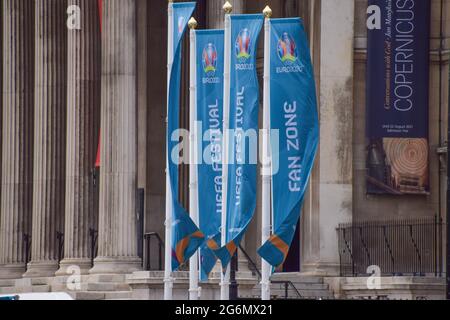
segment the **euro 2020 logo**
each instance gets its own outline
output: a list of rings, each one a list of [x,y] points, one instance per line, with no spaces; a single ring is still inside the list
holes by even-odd
[[[249,31],[246,27],[240,31],[240,32],[236,40],[235,48],[236,50],[236,56],[239,62],[243,63],[248,59],[251,57],[251,40]]]
[[[203,51],[202,57],[203,67],[204,71],[207,76],[214,76],[216,71],[217,65],[217,52],[216,48],[213,43],[208,43],[205,47]]]
[[[285,64],[292,64],[298,61],[298,53],[296,45],[294,39],[286,32],[285,31],[280,39],[279,38],[277,49],[278,55],[281,61]]]

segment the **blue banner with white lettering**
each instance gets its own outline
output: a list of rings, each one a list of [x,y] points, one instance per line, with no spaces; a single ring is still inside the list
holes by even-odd
[[[257,252],[274,267],[280,266],[286,259],[300,216],[301,208],[316,154],[319,138],[319,126],[316,95],[315,82],[309,47],[302,20],[298,18],[270,19],[270,57],[264,57],[270,60],[270,120],[271,131],[278,130],[279,138],[279,146],[271,145],[272,160],[279,164],[272,167],[272,199],[273,231],[272,235]]]
[[[255,212],[257,191],[257,155],[258,133],[259,87],[256,69],[256,63],[258,40],[263,22],[263,14],[255,14],[251,15],[230,15],[231,33],[231,52],[224,52],[230,56],[230,70],[224,70],[230,73],[230,103],[229,108],[230,128],[229,155],[228,162],[226,224],[226,245],[220,248],[218,244],[208,243],[209,247],[212,248],[224,267],[228,264],[238,247],[247,228]]]
[[[367,79],[366,83],[367,165],[367,193],[400,195],[405,194],[427,194],[429,190],[429,145],[428,141],[429,109],[429,46],[430,24],[430,0],[398,0],[394,1],[378,0],[369,0],[367,10]]]
[[[168,100],[168,123],[167,138],[168,146],[167,150],[168,154],[168,165],[172,197],[172,270],[176,270],[183,264],[187,262],[204,241],[204,235],[199,230],[186,211],[178,201],[178,183],[179,179],[178,175],[179,153],[179,137],[176,133],[179,128],[180,98],[181,66],[181,43],[186,30],[187,24],[195,8],[195,2],[189,2],[185,3],[170,3],[169,5],[173,11],[173,24],[172,28],[173,32],[173,63],[169,81]]]
[[[207,247],[207,242],[220,243],[221,235],[220,231],[222,211],[222,147],[223,91],[224,55],[224,30],[199,30],[195,32],[196,38],[196,63],[197,99],[197,120],[201,125],[202,147],[198,159],[204,160],[197,164],[199,197],[198,201],[199,213],[199,225],[207,240],[200,249],[200,275],[202,281],[206,281],[217,260],[216,255]]]

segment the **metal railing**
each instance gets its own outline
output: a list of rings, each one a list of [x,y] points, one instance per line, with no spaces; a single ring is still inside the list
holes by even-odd
[[[144,248],[143,267],[145,271],[156,270],[160,271],[163,270],[163,262],[164,242],[158,233],[154,232],[144,234]],[[98,231],[92,228],[89,229],[90,245],[90,251],[91,265],[93,268],[94,260],[98,253]],[[158,252],[157,260],[158,268],[156,269],[152,268],[151,261],[152,261],[151,257],[152,239],[158,240],[156,244]]]
[[[284,286],[284,299],[288,299],[289,297],[289,292],[290,288],[296,295],[298,299],[303,297],[299,291],[291,281],[287,280],[278,280],[276,281],[271,281],[271,284],[279,284]],[[249,264],[250,269],[257,275],[259,281],[262,277],[261,271],[258,268],[256,264],[250,256],[246,251],[240,244],[239,248],[242,253],[243,253]]]
[[[23,245],[25,257],[25,270],[26,272],[28,268],[28,264],[31,260],[31,235],[27,234],[23,234]]]
[[[239,247],[239,248],[244,255],[247,260],[249,264],[250,269],[252,269],[252,272],[256,274],[257,275],[259,280],[263,277],[262,276],[261,272],[258,268],[256,264],[246,251],[244,249],[240,244]]]
[[[94,260],[97,255],[98,251],[98,231],[92,228],[89,229],[90,245],[90,251],[91,267],[95,266],[94,265]]]
[[[151,232],[149,233],[145,233],[144,236],[144,252],[143,266],[146,271],[156,270],[158,271],[162,271],[163,269],[163,258],[164,246],[164,242],[161,237],[157,232]],[[152,239],[156,239],[157,243],[156,242],[158,253],[158,268],[156,269],[152,269],[151,259],[152,255],[151,256],[152,243]]]
[[[342,224],[337,228],[341,276],[365,276],[373,273],[373,267],[379,268],[380,276],[408,275],[419,276],[431,275],[442,276],[442,236],[443,222],[439,217],[381,221],[373,221],[357,222],[349,224]]]
[[[285,280],[281,280],[279,281],[271,281],[272,284],[279,284],[284,286],[284,291],[285,295],[284,298],[285,300],[289,299],[289,289],[291,288],[298,298],[303,298],[299,291],[291,281]]]
[[[64,233],[58,231],[56,232],[57,248],[57,253],[58,263],[59,265],[64,256]]]

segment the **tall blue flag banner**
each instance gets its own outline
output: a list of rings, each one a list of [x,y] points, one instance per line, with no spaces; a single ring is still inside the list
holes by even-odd
[[[256,61],[258,41],[263,22],[263,14],[253,15],[230,15],[231,30],[230,35],[231,39],[224,39],[231,42],[230,52],[225,52],[230,58],[230,70],[224,70],[230,74],[230,104],[228,109],[224,105],[224,110],[229,109],[229,129],[232,130],[228,147],[230,151],[228,161],[226,220],[226,245],[219,248],[218,242],[209,241],[208,246],[213,249],[216,255],[221,261],[223,266],[227,265],[234,254],[253,216],[256,207],[257,177],[257,166],[256,151],[251,151],[257,144],[258,119],[259,103],[259,88],[256,70]]]
[[[430,0],[406,0],[400,1],[368,0],[366,27],[368,36],[367,51],[366,97],[367,151],[367,192],[375,194],[427,194],[429,190],[428,132],[429,76]]]
[[[167,139],[168,165],[172,197],[172,270],[176,270],[190,258],[201,245],[204,241],[204,235],[191,219],[186,211],[178,201],[178,165],[179,149],[178,142],[172,136],[179,128],[180,98],[181,64],[181,41],[186,30],[187,24],[195,8],[195,2],[189,2],[185,3],[171,3],[173,14],[173,26],[171,26],[173,31],[173,63],[170,76],[168,98],[168,124]]]
[[[309,48],[302,20],[298,18],[287,19],[271,19],[269,24],[270,34],[270,56],[264,59],[270,59],[270,121],[271,131],[278,130],[279,140],[279,146],[271,145],[271,152],[273,161],[278,161],[278,172],[272,171],[272,198],[273,234],[257,252],[274,267],[281,265],[286,259],[297,226],[304,197],[315,158],[319,139],[319,127],[315,83]]]
[[[200,190],[198,202],[199,206],[199,225],[207,240],[200,249],[201,280],[206,281],[217,260],[213,252],[207,247],[207,242],[220,243],[221,235],[220,231],[222,211],[222,132],[223,110],[223,84],[224,62],[224,30],[199,30],[195,32],[196,55],[197,121],[201,124],[202,148],[198,149],[203,153],[198,155],[198,159],[204,159],[197,165],[198,177],[198,189]]]

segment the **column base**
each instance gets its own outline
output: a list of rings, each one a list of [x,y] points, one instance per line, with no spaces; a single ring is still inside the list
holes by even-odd
[[[0,279],[16,279],[21,278],[23,274],[24,274],[26,269],[25,267],[25,263],[21,264],[11,264],[1,265],[0,268]]]
[[[89,270],[89,274],[126,274],[142,270],[142,260],[138,257],[131,257],[127,258],[121,257],[97,257],[94,261],[94,267]]]
[[[319,262],[315,262],[317,263],[306,263],[301,265],[301,274],[307,276],[314,276],[331,277],[335,277],[340,275],[340,265],[335,263]]]
[[[23,273],[23,278],[49,277],[53,277],[58,269],[58,262],[56,261],[45,261],[33,262],[33,261],[28,264],[28,269],[24,275]]]
[[[60,267],[55,274],[57,276],[65,276],[74,274],[74,272],[80,275],[85,275],[89,274],[89,270],[92,268],[90,259],[63,259],[60,264]]]

